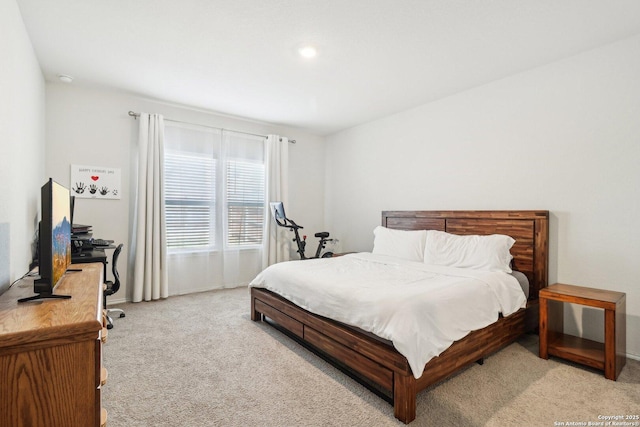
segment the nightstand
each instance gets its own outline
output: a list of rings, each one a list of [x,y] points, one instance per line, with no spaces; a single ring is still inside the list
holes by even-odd
[[[626,319],[625,315],[626,293],[577,286],[565,284],[554,284],[546,288],[541,289],[539,293],[540,308],[539,329],[540,339],[539,358],[548,359],[549,355],[559,357],[604,371],[605,378],[615,381],[626,362]],[[556,320],[549,317],[548,301],[557,301],[565,303],[572,303],[604,310],[604,344],[594,341],[550,330],[549,323]]]
[[[343,256],[348,254],[357,253],[355,252],[345,252],[341,253],[333,253],[332,257],[338,257]]]

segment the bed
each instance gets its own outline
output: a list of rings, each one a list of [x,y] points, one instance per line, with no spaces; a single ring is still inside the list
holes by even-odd
[[[347,372],[393,404],[395,417],[407,424],[416,418],[416,394],[427,387],[444,379],[468,365],[477,362],[514,341],[521,335],[536,328],[538,323],[538,291],[547,285],[548,245],[548,211],[383,211],[381,226],[394,230],[436,230],[458,235],[485,235],[498,234],[510,236],[516,240],[510,251],[513,257],[512,268],[527,276],[529,284],[529,294],[524,307],[507,316],[501,316],[494,323],[470,333],[452,344],[443,352],[428,361],[418,378],[414,375],[407,358],[397,351],[390,341],[358,328],[310,312],[272,291],[259,287],[251,287],[251,320],[256,321],[267,321],[299,342]]]

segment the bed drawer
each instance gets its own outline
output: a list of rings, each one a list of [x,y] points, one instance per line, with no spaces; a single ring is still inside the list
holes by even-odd
[[[304,327],[304,340],[329,355],[336,358],[344,363],[367,378],[374,381],[389,391],[393,390],[393,372],[368,358],[329,338],[323,334],[309,327]]]
[[[303,338],[303,324],[278,310],[271,306],[257,299],[255,301],[255,309],[259,312],[270,318],[290,331],[300,338]]]

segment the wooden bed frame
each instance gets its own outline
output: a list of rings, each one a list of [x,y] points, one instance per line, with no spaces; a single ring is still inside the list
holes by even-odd
[[[259,288],[251,288],[251,320],[258,321],[268,318],[288,334],[342,368],[348,368],[359,378],[393,402],[395,417],[407,424],[416,418],[416,393],[451,375],[467,365],[477,362],[509,344],[526,332],[534,330],[538,324],[538,291],[547,285],[548,243],[548,211],[383,211],[382,216],[382,225],[389,228],[408,230],[439,230],[461,235],[476,234],[503,234],[512,236],[516,241],[511,250],[514,260],[514,269],[522,272],[528,277],[530,284],[530,293],[527,307],[484,328],[471,333],[428,362],[420,379],[415,379],[405,357],[398,353],[390,343],[363,331],[311,313],[270,291]]]

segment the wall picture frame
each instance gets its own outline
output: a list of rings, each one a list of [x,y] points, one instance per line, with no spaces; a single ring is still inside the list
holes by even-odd
[[[105,199],[121,199],[121,169],[97,166],[77,165],[71,165],[71,174],[70,191],[72,195],[78,198]]]

